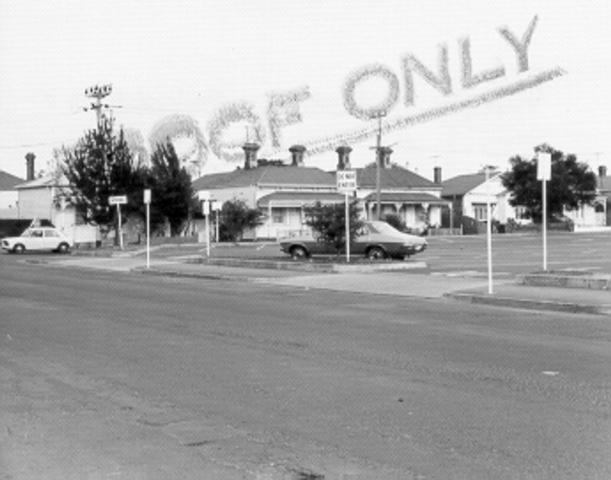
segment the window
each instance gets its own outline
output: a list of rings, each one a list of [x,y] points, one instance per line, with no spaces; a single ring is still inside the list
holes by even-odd
[[[472,204],[473,210],[473,215],[476,220],[481,221],[486,221],[487,219],[487,204],[477,203]],[[491,214],[493,214],[494,210],[495,204],[491,204]]]
[[[53,230],[45,230],[44,232],[44,236],[47,237],[59,237],[59,233],[57,231]]]
[[[285,221],[284,209],[276,209],[272,208],[272,222],[275,224],[283,224],[285,223],[284,219]]]

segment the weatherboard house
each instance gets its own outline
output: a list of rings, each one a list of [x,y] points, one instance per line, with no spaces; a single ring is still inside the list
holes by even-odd
[[[307,230],[305,223],[304,207],[319,201],[324,204],[345,202],[345,196],[337,191],[336,171],[329,172],[315,167],[307,167],[304,163],[305,147],[296,144],[290,148],[291,160],[289,164],[276,160],[257,159],[258,144],[248,143],[243,146],[245,154],[244,167],[228,172],[205,175],[193,181],[194,192],[205,192],[210,199],[220,203],[237,200],[243,201],[249,208],[257,208],[264,212],[263,224],[244,234],[244,239],[275,239]],[[410,228],[423,229],[429,225],[438,226],[441,221],[441,206],[448,203],[440,198],[442,187],[406,169],[390,164],[390,149],[383,150],[380,172],[380,201],[382,216],[392,213],[398,215]],[[374,166],[355,169],[357,176],[357,188],[355,196],[359,203],[363,219],[372,219],[376,216],[377,194],[377,172]],[[349,155],[352,148],[346,146],[337,148],[338,159],[337,170],[351,169]],[[198,224],[197,229],[201,230],[203,226]]]

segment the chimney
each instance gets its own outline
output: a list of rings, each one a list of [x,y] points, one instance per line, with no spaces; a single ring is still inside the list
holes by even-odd
[[[336,153],[338,153],[338,159],[337,170],[343,170],[351,168],[349,155],[352,150],[352,148],[348,146],[341,146],[336,149]]]
[[[599,177],[606,177],[607,175],[607,167],[605,166],[599,166],[598,169]]]
[[[25,155],[26,161],[26,180],[29,181],[34,180],[35,176],[35,159],[36,157],[34,153],[30,152]]]
[[[379,158],[380,166],[385,169],[391,168],[390,167],[390,156],[393,152],[393,150],[389,147],[380,147],[379,150]]]
[[[304,158],[304,152],[306,151],[306,147],[302,145],[294,145],[289,148],[289,152],[291,153],[292,162],[291,163],[292,166],[303,167],[304,163],[303,156]]]
[[[435,184],[441,184],[442,182],[442,171],[441,167],[434,167],[434,180],[433,180]]]
[[[251,169],[256,168],[257,164],[257,152],[260,147],[257,143],[250,143],[246,142],[242,147],[244,151],[245,155],[245,160],[244,169]]]

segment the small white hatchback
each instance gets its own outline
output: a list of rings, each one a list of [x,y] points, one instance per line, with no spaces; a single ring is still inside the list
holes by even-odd
[[[73,245],[73,241],[65,236],[58,230],[52,227],[30,227],[17,237],[6,237],[2,239],[1,244],[2,249],[12,253],[23,253],[26,251],[55,251],[61,253],[68,253]]]

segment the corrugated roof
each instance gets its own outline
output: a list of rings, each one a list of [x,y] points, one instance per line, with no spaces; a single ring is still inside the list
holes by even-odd
[[[446,197],[455,195],[460,196],[465,194],[485,182],[486,178],[485,173],[478,173],[474,174],[466,174],[457,176],[442,182],[442,196]]]
[[[65,187],[69,185],[67,179],[63,176],[57,177],[54,175],[48,175],[17,185],[15,189],[28,189],[46,187],[60,186]]]
[[[381,188],[432,188],[439,187],[435,183],[407,169],[396,165],[393,165],[388,168],[380,168],[380,184]],[[376,188],[377,167],[374,165],[363,168],[357,168],[357,184],[359,188]]]
[[[335,175],[313,167],[288,166],[262,166],[257,168],[236,170],[229,172],[211,174],[202,176],[193,182],[193,186],[194,190],[198,190],[215,189],[233,187],[243,187],[253,185],[307,185],[334,186],[336,183]]]
[[[419,203],[428,203],[445,205],[451,202],[441,199],[431,194],[414,192],[381,192],[380,197],[381,202],[389,202],[412,203],[418,204]],[[371,193],[363,199],[368,202],[377,200],[376,193]]]
[[[24,180],[7,172],[0,170],[0,191],[5,191],[14,190],[16,186],[24,182]]]
[[[345,201],[345,196],[341,194],[333,193],[303,192],[277,192],[263,196],[257,202],[258,207],[268,207],[271,201],[273,207],[275,203],[279,206],[295,205],[296,206],[312,204],[319,200],[322,203],[340,203]]]

